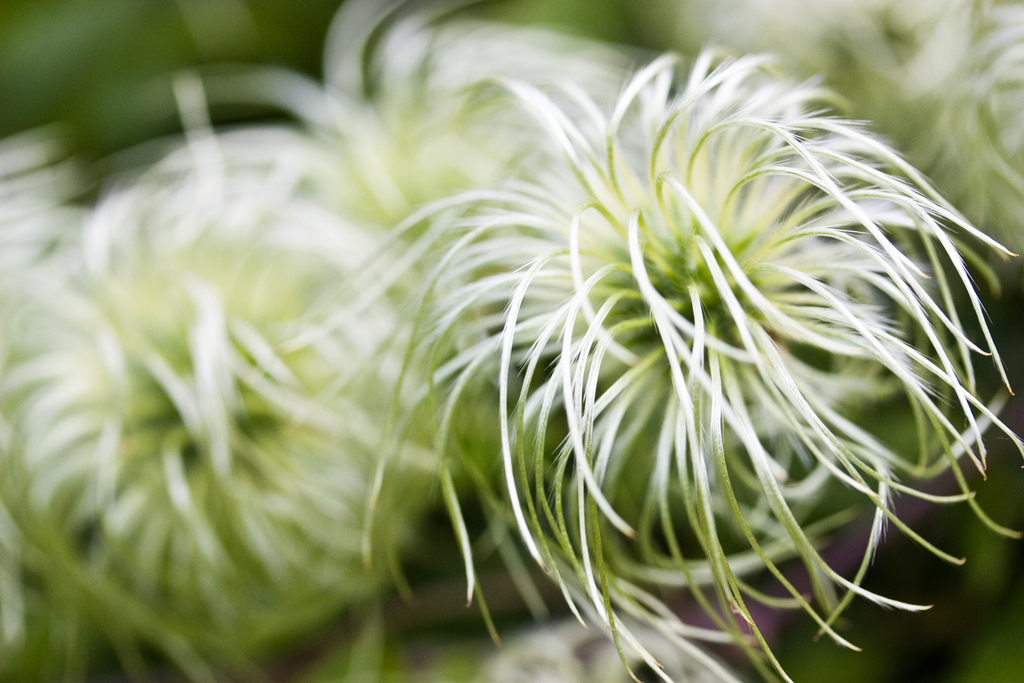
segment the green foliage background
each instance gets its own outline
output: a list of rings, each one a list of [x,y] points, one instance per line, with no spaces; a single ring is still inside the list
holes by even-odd
[[[175,71],[234,63],[274,64],[318,76],[324,36],[339,0],[0,0],[0,138],[46,124],[60,124],[73,152],[90,164],[91,177],[100,177],[120,152],[146,141],[181,132],[170,86]],[[989,533],[965,506],[926,509],[917,525],[922,534],[951,553],[968,557],[965,567],[948,567],[920,548],[892,534],[867,579],[866,588],[912,602],[936,603],[933,609],[922,614],[886,612],[861,600],[845,616],[844,635],[865,649],[857,654],[814,639],[814,625],[806,618],[780,624],[778,657],[795,681],[899,683],[1014,683],[1021,680],[1024,658],[1024,545]],[[662,29],[626,0],[522,0],[486,3],[472,11],[506,21],[555,24],[570,32],[652,49],[671,49]],[[1024,472],[1005,444],[993,443],[988,480],[977,484],[981,504],[998,522],[1024,529]],[[1024,395],[1024,300],[1018,286],[998,294],[982,290],[1014,386]],[[225,125],[273,116],[267,111],[214,108],[214,122]],[[1020,434],[1024,428],[1024,398],[1010,400],[1003,417]],[[448,639],[484,637],[483,623],[473,617],[463,621]],[[398,661],[414,646],[395,645],[393,655]],[[451,668],[459,670],[459,656],[451,653]],[[428,640],[442,652],[443,641]]]

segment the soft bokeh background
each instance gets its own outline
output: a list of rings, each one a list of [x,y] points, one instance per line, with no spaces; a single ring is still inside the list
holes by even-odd
[[[0,137],[44,125],[57,124],[68,143],[68,152],[80,155],[96,180],[115,164],[116,154],[152,139],[181,131],[171,89],[172,75],[179,70],[236,63],[274,64],[318,76],[324,36],[338,0],[0,0]],[[777,655],[796,682],[1016,683],[1024,677],[1024,545],[989,532],[964,506],[915,508],[907,501],[906,513],[925,536],[951,553],[968,557],[965,567],[949,567],[919,547],[891,534],[867,580],[867,588],[910,602],[934,603],[934,609],[921,614],[891,613],[860,600],[844,617],[842,634],[865,650],[855,654],[814,638],[814,624],[799,615],[779,621]],[[669,35],[656,12],[642,11],[627,0],[507,0],[480,4],[472,11],[506,21],[553,24],[571,32],[655,50],[671,48]],[[400,629],[384,621],[383,632],[403,631],[402,642],[384,642],[385,657],[396,662],[447,659],[446,667],[457,676],[466,648],[486,647],[484,627],[475,611],[458,614],[458,588],[451,594],[458,618],[446,632],[418,624],[416,612],[400,612],[407,621]],[[1024,529],[1024,475],[1019,457],[998,439],[992,445],[988,481],[977,483],[979,501],[997,522]],[[982,290],[1014,385],[1024,393],[1024,303],[1018,287],[1010,286],[1000,295]],[[348,658],[344,644],[357,634],[343,624],[314,647],[279,666],[282,680],[292,680],[294,670],[330,672],[336,642],[343,668]],[[249,109],[214,108],[213,119],[223,126],[274,117],[274,112]],[[1006,421],[1019,433],[1024,429],[1024,404],[1016,397],[1005,408]],[[501,607],[499,625],[514,622],[526,613],[516,602]],[[998,390],[995,381],[987,382],[991,394]],[[448,521],[438,518],[442,535]]]

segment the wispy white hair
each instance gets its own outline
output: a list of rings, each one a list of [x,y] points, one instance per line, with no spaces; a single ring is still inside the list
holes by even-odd
[[[782,78],[764,56],[721,61],[707,51],[681,79],[672,56],[661,57],[634,75],[611,107],[580,95],[560,102],[530,84],[508,79],[504,88],[544,132],[532,170],[463,220],[463,237],[443,256],[433,291],[437,377],[448,390],[444,423],[459,416],[461,394],[476,383],[495,385],[499,398],[494,425],[511,518],[530,554],[564,587],[577,584],[613,633],[625,604],[660,623],[666,616],[635,596],[636,582],[688,586],[722,629],[738,634],[749,628],[766,649],[746,601],[761,599],[739,577],[760,569],[775,577],[833,639],[849,645],[830,625],[854,594],[891,607],[919,608],[866,590],[859,584],[885,523],[892,523],[940,556],[957,562],[905,525],[890,508],[894,491],[942,502],[973,500],[969,490],[943,499],[901,484],[902,477],[959,467],[963,455],[981,470],[986,465],[981,433],[991,422],[1020,447],[1020,442],[975,393],[972,357],[985,354],[1002,367],[958,244],[962,239],[1006,251],[952,211],[914,169],[861,127],[822,113],[830,94],[814,85]],[[836,489],[857,493],[876,513],[860,573],[844,577],[821,558],[814,539],[812,510],[827,509]],[[900,411],[916,426],[920,452],[906,453],[890,435],[870,432],[864,417],[879,406]],[[799,557],[811,577],[821,613],[784,576],[778,562]]]

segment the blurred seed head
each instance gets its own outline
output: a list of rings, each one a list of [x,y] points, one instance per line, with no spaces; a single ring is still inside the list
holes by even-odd
[[[4,470],[11,508],[39,557],[28,572],[42,583],[72,582],[78,591],[64,613],[88,620],[127,653],[143,642],[158,648],[194,675],[206,656],[231,662],[306,631],[348,606],[378,594],[387,581],[388,558],[406,531],[420,496],[406,492],[401,512],[387,508],[378,524],[367,517],[371,484],[381,457],[382,435],[401,362],[395,355],[400,331],[398,312],[385,301],[371,306],[351,284],[356,275],[372,279],[374,272],[357,269],[378,246],[374,238],[307,197],[301,180],[304,151],[269,135],[258,163],[252,141],[245,162],[225,156],[218,138],[197,130],[188,144],[132,182],[109,192],[88,215],[80,234],[80,250],[56,267],[25,273],[7,334],[11,348],[0,384],[0,406],[9,431]],[[419,448],[413,470],[432,467],[429,452]],[[391,478],[392,488],[416,476],[407,469]],[[371,534],[374,571],[364,566]]]
[[[679,37],[688,33],[691,40],[714,40],[744,51],[766,50],[777,54],[799,73],[820,74],[846,99],[846,107],[853,115],[871,120],[878,130],[892,139],[917,167],[931,176],[946,196],[977,224],[1019,252],[1024,244],[1024,226],[1020,219],[1024,205],[1024,126],[1020,117],[1022,93],[1024,14],[1017,3],[981,0],[831,2],[739,0],[712,4],[700,1],[671,3],[680,17]]]
[[[496,78],[515,77],[542,87],[565,81],[613,96],[631,60],[624,50],[540,29],[509,26],[449,17],[443,12],[407,8],[402,3],[360,2],[345,3],[327,35],[324,86],[294,74],[266,71],[221,79],[212,90],[214,98],[271,102],[295,114],[304,128],[312,134],[323,157],[308,180],[320,189],[322,200],[353,220],[383,228],[393,228],[429,202],[445,199],[460,191],[486,187],[512,172],[523,152],[514,122],[492,84]]]

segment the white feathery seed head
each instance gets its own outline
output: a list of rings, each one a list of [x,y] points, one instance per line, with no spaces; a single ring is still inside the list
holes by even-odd
[[[940,556],[958,562],[909,529],[891,510],[895,492],[946,502],[972,500],[969,489],[945,499],[917,491],[901,480],[949,468],[986,467],[982,432],[991,424],[1020,446],[1020,442],[975,393],[972,363],[983,355],[1002,368],[958,244],[970,242],[1005,251],[953,212],[902,158],[858,126],[824,114],[830,95],[812,83],[798,83],[778,75],[770,59],[758,56],[720,61],[705,51],[683,78],[672,55],[656,59],[627,82],[610,108],[579,94],[558,100],[530,84],[507,79],[504,89],[542,129],[528,173],[462,219],[463,236],[447,251],[436,274],[433,341],[455,346],[435,376],[450,388],[446,414],[458,415],[460,396],[476,381],[497,387],[501,475],[511,502],[510,523],[517,527],[529,553],[561,583],[581,586],[588,602],[623,643],[630,638],[616,614],[641,613],[651,622],[673,621],[638,585],[688,585],[719,626],[747,648],[746,629],[767,650],[747,605],[760,596],[741,579],[759,572],[775,577],[834,640],[849,645],[830,625],[854,594],[890,607],[919,608],[861,588],[862,570],[854,578],[836,572],[819,554],[812,523],[839,511],[833,502],[858,499],[875,509],[875,531],[864,552],[865,569],[886,523],[893,524]],[[917,450],[907,453],[898,435],[868,430],[871,410],[896,410],[917,425]],[[817,608],[783,576],[778,562],[796,556],[810,573]]]
[[[131,182],[108,193],[90,213],[80,234],[78,258],[64,262],[60,279],[45,270],[27,274],[0,386],[0,408],[8,431],[4,467],[10,504],[39,558],[27,571],[42,582],[75,584],[78,597],[62,607],[67,614],[92,620],[130,664],[140,641],[157,647],[192,675],[201,677],[204,657],[232,661],[309,630],[344,608],[378,593],[386,581],[389,558],[416,508],[417,494],[401,493],[403,509],[374,522],[368,515],[373,477],[380,466],[382,434],[402,360],[394,356],[400,317],[386,301],[368,307],[351,285],[355,276],[374,278],[358,266],[377,249],[376,239],[307,197],[302,182],[304,149],[267,143],[262,163],[226,160],[216,136],[192,130],[189,143]],[[429,476],[433,464],[422,448],[414,456]],[[402,473],[389,480],[393,489],[415,475]]]

